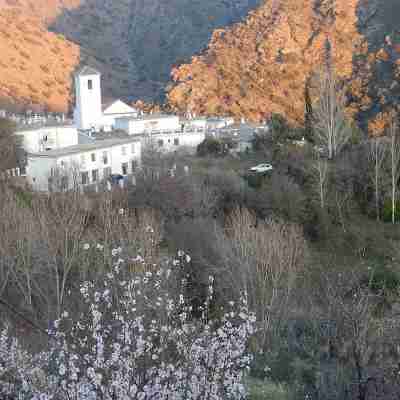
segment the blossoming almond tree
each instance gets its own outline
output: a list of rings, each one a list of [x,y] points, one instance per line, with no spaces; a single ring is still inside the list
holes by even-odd
[[[84,302],[79,318],[71,318],[66,311],[55,323],[50,350],[40,357],[40,363],[33,364],[33,357],[20,349],[15,340],[9,341],[5,332],[0,343],[0,394],[17,395],[21,398],[47,400],[53,399],[86,400],[92,399],[121,400],[214,399],[243,399],[247,396],[242,381],[243,374],[250,362],[250,357],[247,353],[248,338],[254,333],[255,317],[248,311],[246,297],[231,303],[220,321],[209,321],[207,310],[212,296],[212,278],[210,278],[209,296],[204,306],[203,318],[195,321],[181,291],[170,291],[177,271],[189,257],[180,251],[178,259],[162,267],[156,272],[145,272],[128,281],[121,279],[125,261],[118,258],[112,272],[107,275],[100,286],[86,281],[80,289]],[[10,368],[18,371],[24,384],[18,384],[9,378],[5,378]],[[35,367],[43,373],[41,384],[34,383]],[[15,362],[19,356],[24,362]]]

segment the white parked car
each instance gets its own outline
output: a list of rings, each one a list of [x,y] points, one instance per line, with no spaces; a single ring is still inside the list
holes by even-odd
[[[271,171],[273,170],[273,166],[271,164],[263,163],[265,164],[260,164],[251,168],[250,169],[251,172],[263,173],[266,172]]]

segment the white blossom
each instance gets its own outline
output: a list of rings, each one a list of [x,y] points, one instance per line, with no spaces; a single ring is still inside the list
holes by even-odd
[[[183,295],[171,291],[171,280],[176,278],[171,270],[160,269],[157,273],[148,271],[129,279],[115,268],[96,283],[84,282],[80,289],[84,310],[82,315],[74,317],[74,313],[66,311],[61,314],[61,320],[68,318],[68,324],[53,323],[57,340],[51,342],[50,350],[38,356],[23,351],[16,340],[9,337],[7,329],[0,333],[0,397],[24,398],[19,396],[21,390],[30,395],[25,398],[34,400],[128,400],[132,399],[145,400],[151,399],[202,400],[206,398],[214,400],[243,400],[247,396],[242,380],[243,374],[252,359],[247,353],[249,336],[255,332],[255,316],[248,312],[246,299],[238,302],[238,313],[233,310],[234,302],[230,303],[230,309],[217,324],[212,321],[195,320]],[[10,382],[2,382],[3,376],[16,377]],[[34,385],[36,375],[42,376],[40,385]],[[113,249],[113,256],[120,255],[122,248]],[[63,331],[63,326],[72,324],[71,331]],[[202,307],[206,314],[210,299]],[[211,276],[208,282],[211,288],[214,280]],[[171,347],[178,351],[171,352]]]

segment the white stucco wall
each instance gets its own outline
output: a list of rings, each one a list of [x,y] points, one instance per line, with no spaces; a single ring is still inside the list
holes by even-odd
[[[176,151],[180,148],[185,147],[194,151],[199,144],[205,139],[205,132],[197,132],[189,133],[173,133],[169,134],[164,133],[160,134],[153,134],[150,136],[145,136],[142,141],[142,147],[145,147],[151,141],[155,147],[162,151],[167,152]]]
[[[130,119],[126,119],[122,118],[116,120],[116,128],[125,130],[128,134],[133,135],[139,135],[145,133],[157,131],[176,131],[181,129],[180,120],[178,116],[170,115],[172,116],[154,117],[148,116],[144,118]]]
[[[119,129],[124,131],[128,133],[129,133],[129,129],[130,123],[128,118],[117,118],[115,121],[115,129]]]
[[[57,149],[78,144],[78,132],[76,127],[72,126],[56,126],[52,127],[44,127],[36,129],[17,131],[16,135],[23,137],[23,146],[26,151],[32,153],[36,153],[50,149]]]
[[[226,127],[231,125],[235,123],[234,118],[230,117],[223,117],[221,118],[213,118],[207,119],[207,125],[206,123],[207,129],[218,129]]]
[[[205,118],[195,118],[197,119],[192,119],[187,121],[185,125],[185,128],[189,128],[190,127],[200,129],[206,129],[207,125],[207,119]]]
[[[103,115],[99,124],[99,129],[101,130],[102,129],[107,132],[118,128],[117,125],[116,121],[121,118],[126,117],[126,114],[103,114]],[[132,115],[133,118],[136,115]],[[126,130],[128,129],[123,129]]]
[[[75,75],[75,87],[76,105],[74,113],[75,122],[78,128],[78,129],[85,130],[93,127],[97,127],[102,117],[101,79],[100,74],[86,75]],[[89,89],[88,82],[92,81],[92,89]]]
[[[34,190],[41,191],[48,191],[48,179],[51,175],[52,168],[56,167],[56,160],[54,159],[43,157],[28,157],[26,171],[26,178],[32,186]]]

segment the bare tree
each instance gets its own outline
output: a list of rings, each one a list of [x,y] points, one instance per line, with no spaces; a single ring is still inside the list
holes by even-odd
[[[380,197],[380,177],[384,159],[385,159],[386,147],[384,143],[382,138],[375,138],[370,141],[369,146],[369,160],[373,167],[373,172],[372,179],[374,184],[375,194],[375,205],[376,219],[380,221],[380,207],[379,203]]]
[[[319,198],[320,206],[322,210],[325,209],[326,203],[326,197],[328,180],[329,170],[328,164],[327,160],[319,158],[313,163],[312,168],[312,172],[315,183],[316,181],[317,190]]]
[[[394,225],[396,218],[396,196],[397,184],[400,174],[400,143],[398,131],[398,124],[395,116],[393,114],[390,123],[389,128],[390,142],[391,164],[391,190],[392,212],[392,222]]]
[[[8,119],[0,118],[0,173],[8,169],[17,167],[21,164],[23,156],[23,152],[20,142],[15,134],[16,127],[14,122]]]
[[[221,278],[237,293],[246,292],[251,306],[256,313],[260,326],[259,337],[259,345],[261,349],[266,346],[268,337],[279,330],[283,321],[288,318],[291,303],[299,274],[304,262],[306,251],[306,244],[300,228],[293,224],[287,224],[273,220],[256,224],[256,217],[245,209],[240,210],[236,209],[231,216],[225,231],[217,233],[216,244],[222,257],[224,266],[222,270]]]
[[[48,176],[49,186],[50,191],[55,192],[60,192],[73,191],[78,192],[80,188],[81,181],[80,180],[81,178],[79,165],[73,162],[72,163],[57,167],[53,168]]]
[[[329,159],[334,159],[340,152],[345,144],[347,144],[351,136],[351,128],[346,120],[345,111],[345,94],[336,78],[332,68],[328,69],[319,75],[317,81],[318,101],[316,105],[313,109],[314,126],[314,130],[317,142],[327,150]]]

